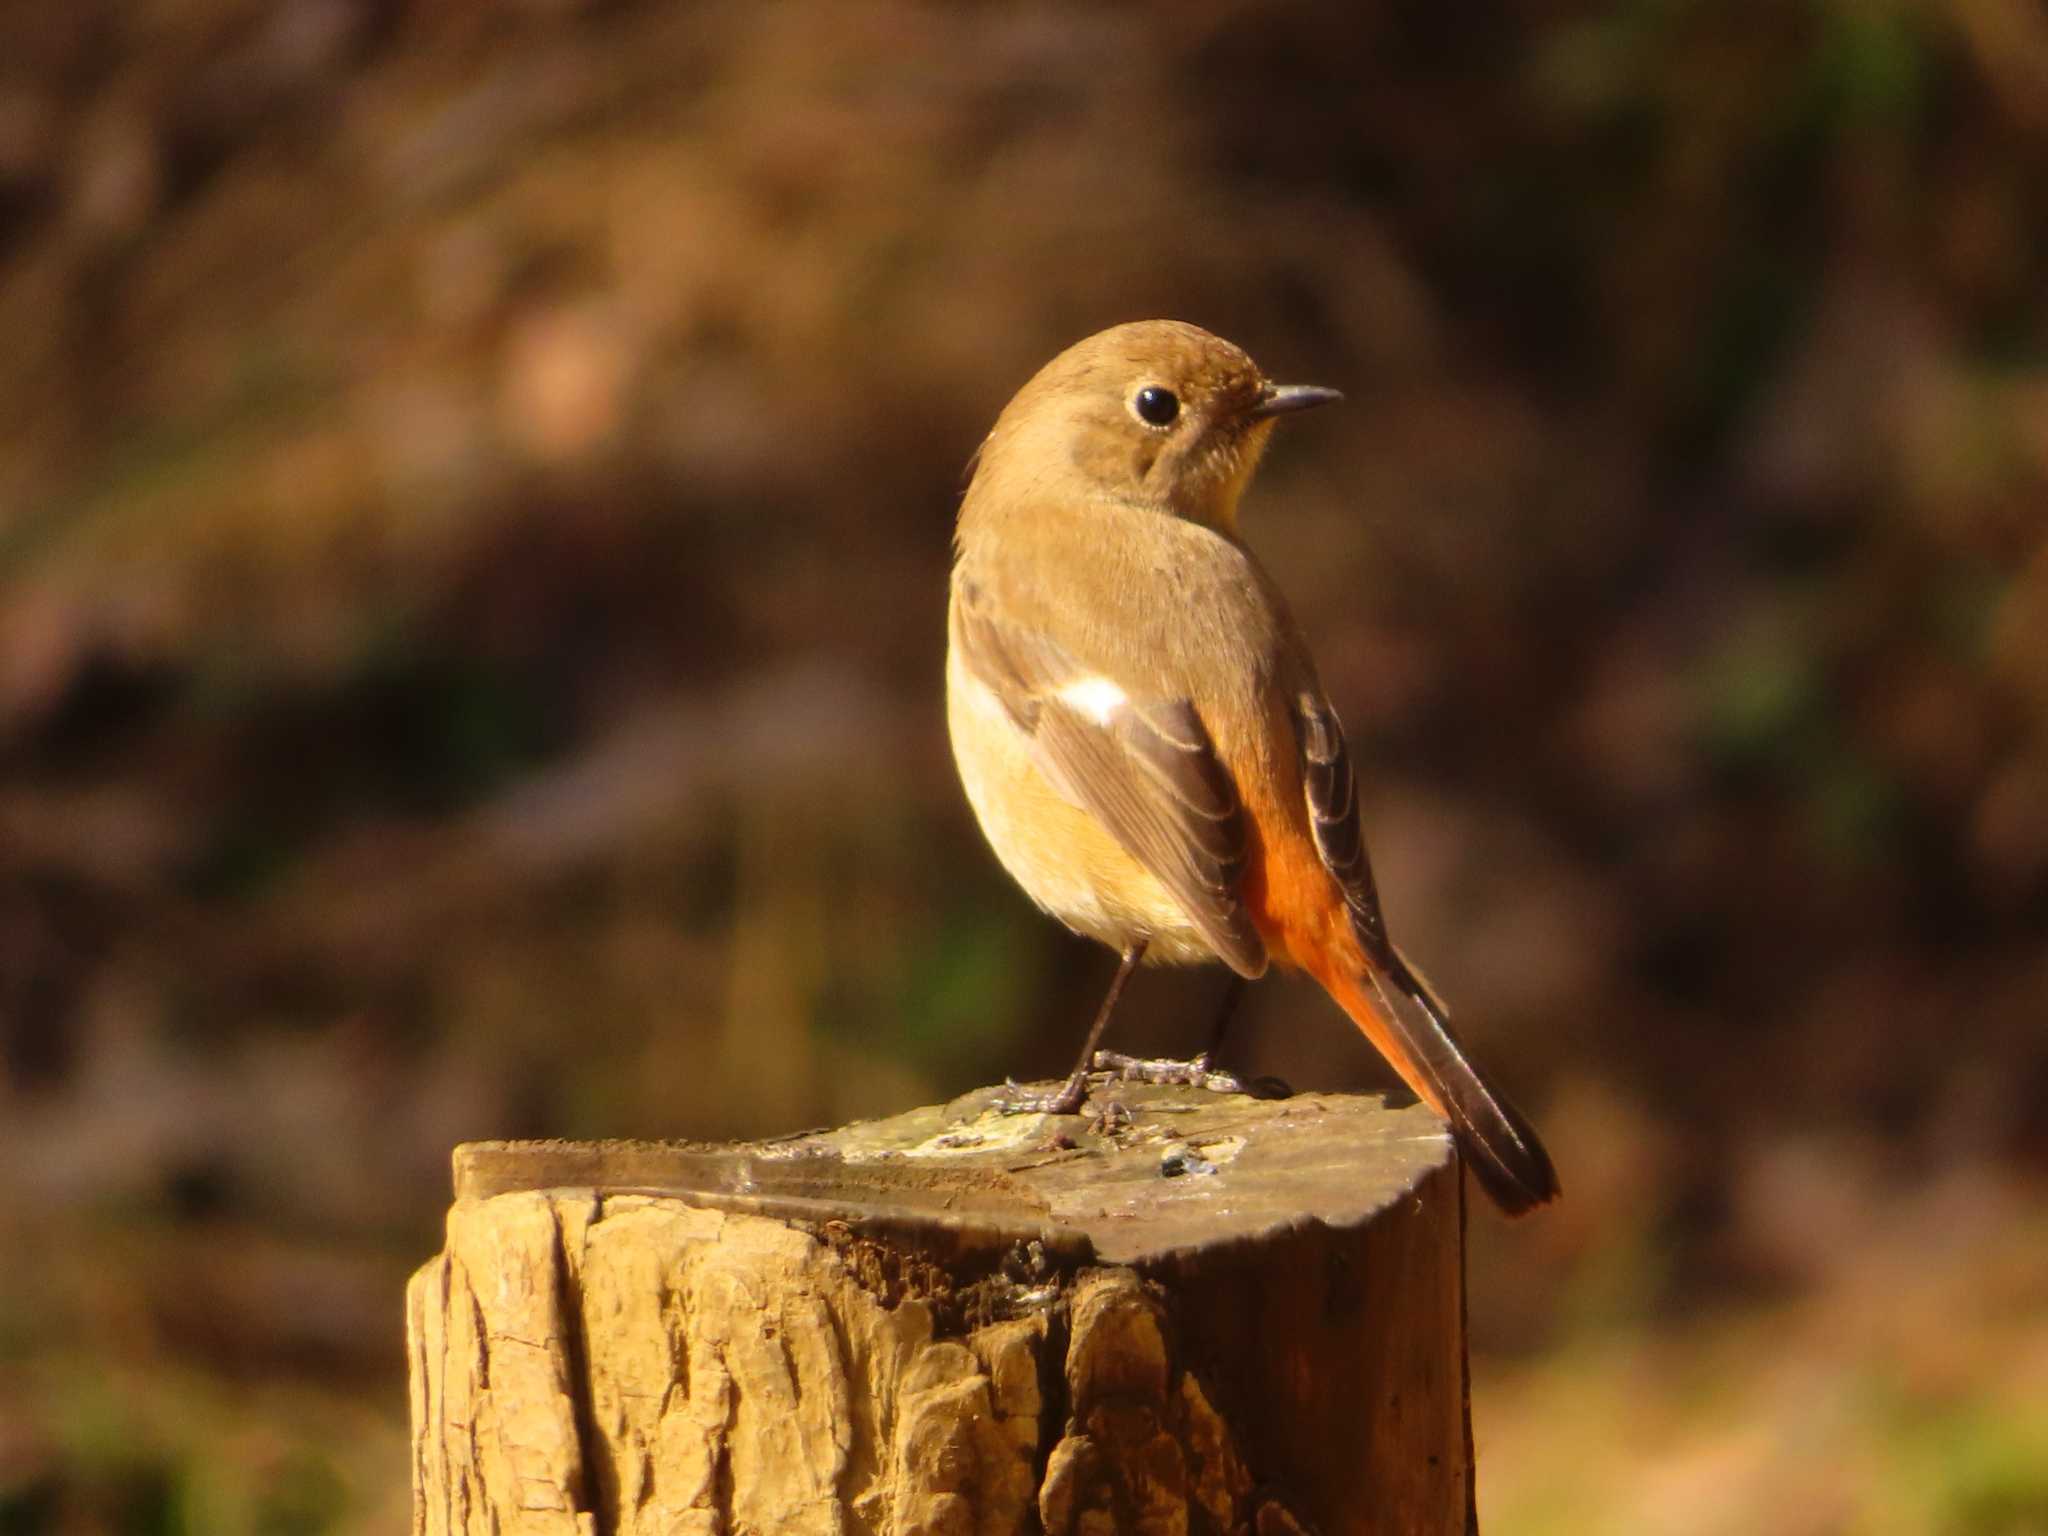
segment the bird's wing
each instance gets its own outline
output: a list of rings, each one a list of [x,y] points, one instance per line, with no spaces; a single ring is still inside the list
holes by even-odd
[[[1354,773],[1342,727],[1328,701],[1310,687],[1297,695],[1295,711],[1310,824],[1320,858],[1343,890],[1352,928],[1369,963],[1355,1000],[1369,1012],[1353,1016],[1413,1087],[1455,1123],[1474,1174],[1504,1210],[1517,1214],[1556,1196],[1558,1177],[1533,1126],[1466,1056],[1439,993],[1389,939],[1361,827]]]
[[[1368,957],[1384,968],[1392,952],[1363,834],[1357,799],[1355,774],[1340,721],[1331,705],[1314,689],[1302,689],[1295,704],[1305,790],[1314,840],[1322,861],[1341,887],[1354,929]]]
[[[1247,849],[1244,815],[1234,783],[1189,699],[1146,697],[1132,682],[1080,661],[1058,641],[1039,630],[998,617],[978,584],[956,579],[951,621],[953,646],[971,675],[993,691],[1016,726],[1030,739],[1042,770],[1064,795],[1094,816],[1124,850],[1165,887],[1222,959],[1242,976],[1257,977],[1267,968],[1268,952],[1238,891]]]

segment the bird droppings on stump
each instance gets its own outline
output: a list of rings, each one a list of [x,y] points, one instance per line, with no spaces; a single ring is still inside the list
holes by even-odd
[[[986,1094],[880,1121],[758,1144],[480,1143],[458,1148],[445,1251],[413,1277],[409,1298],[416,1536],[468,1533],[989,1533],[1465,1532],[1473,1527],[1464,1368],[1461,1189],[1447,1137],[1425,1109],[1314,1094],[1277,1102],[1135,1086],[1120,1090],[1132,1118],[1107,1128],[989,1113]],[[1174,1156],[1210,1171],[1168,1178]]]

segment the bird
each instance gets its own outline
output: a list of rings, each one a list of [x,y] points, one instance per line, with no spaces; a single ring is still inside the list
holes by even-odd
[[[969,803],[998,861],[1040,909],[1119,954],[1119,965],[1076,1068],[1058,1092],[1024,1106],[1071,1114],[1085,1101],[1089,1069],[1116,1002],[1139,963],[1222,963],[1247,982],[1276,966],[1313,977],[1424,1103],[1446,1120],[1464,1164],[1500,1209],[1515,1216],[1556,1198],[1559,1178],[1536,1130],[1470,1058],[1437,991],[1390,937],[1368,854],[1351,754],[1304,637],[1279,589],[1238,532],[1239,504],[1280,418],[1342,399],[1336,389],[1273,383],[1240,347],[1185,321],[1153,320],[1114,325],[1054,356],[1009,402],[976,452],[957,519],[948,610],[947,715],[952,751]]]

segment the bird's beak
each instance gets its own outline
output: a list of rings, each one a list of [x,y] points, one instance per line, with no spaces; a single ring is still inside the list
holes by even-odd
[[[1326,387],[1303,385],[1268,385],[1246,414],[1253,419],[1261,419],[1304,410],[1341,401],[1344,397],[1339,391]]]

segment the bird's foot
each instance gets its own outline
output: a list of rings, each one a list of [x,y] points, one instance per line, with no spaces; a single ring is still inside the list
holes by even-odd
[[[1078,1113],[1088,1097],[1088,1073],[1076,1072],[1052,1092],[1033,1092],[1012,1078],[1006,1078],[1004,1090],[991,1101],[991,1108],[1004,1115],[1027,1114],[1070,1115]]]
[[[1240,1094],[1257,1098],[1289,1098],[1293,1090],[1277,1078],[1267,1077],[1245,1080],[1232,1073],[1212,1068],[1207,1052],[1186,1060],[1167,1058],[1139,1058],[1112,1051],[1098,1051],[1093,1058],[1094,1067],[1124,1081],[1166,1086],[1187,1086],[1220,1093]]]
[[[1085,1113],[1089,1130],[1107,1138],[1131,1127],[1134,1118],[1131,1109],[1119,1100],[1109,1098],[1095,1099],[1089,1093],[1092,1078],[1106,1083],[1114,1077],[1098,1071],[1093,1073],[1076,1073],[1051,1093],[1032,1092],[1012,1079],[1006,1079],[1004,1092],[991,1101],[991,1107],[1001,1114],[1040,1114],[1061,1116]]]

